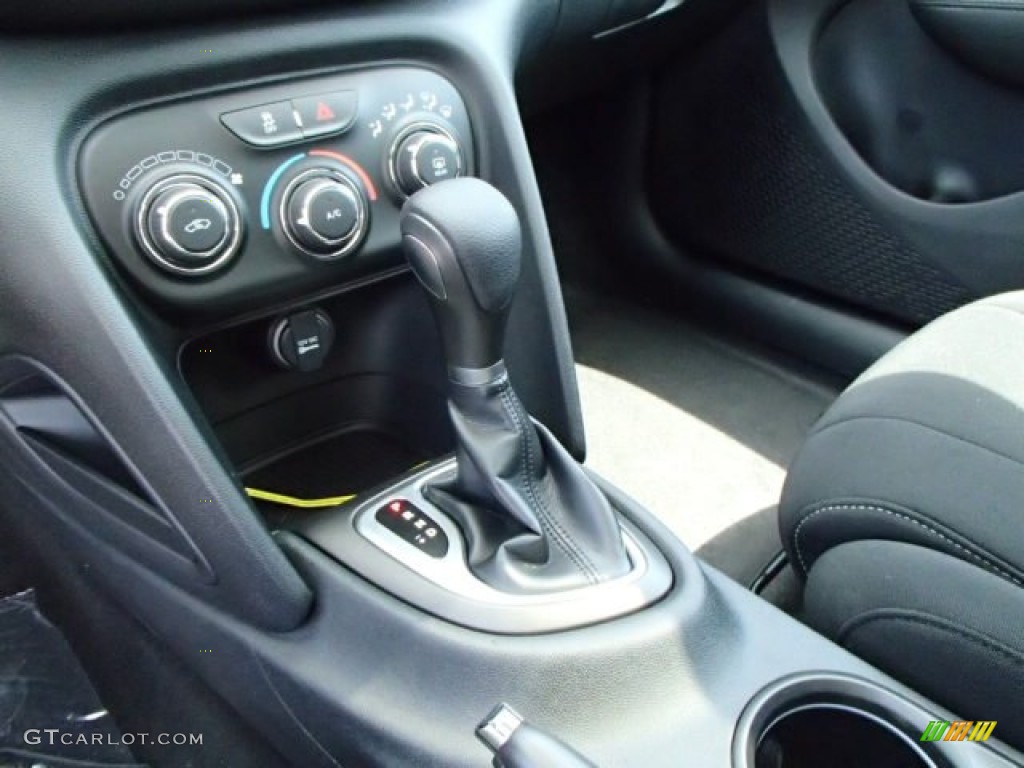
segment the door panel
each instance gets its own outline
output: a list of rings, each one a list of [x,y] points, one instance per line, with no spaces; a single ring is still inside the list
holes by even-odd
[[[980,296],[1024,286],[1024,180],[1024,162],[1013,141],[1013,129],[1024,115],[1024,94],[990,81],[927,37],[904,0],[769,0],[753,4],[723,35],[668,72],[660,81],[650,182],[653,204],[663,228],[677,242],[712,259],[913,326]]]
[[[891,0],[857,0],[843,7],[826,27],[815,50],[814,68],[818,89],[841,131],[869,166],[885,180],[915,198],[943,203],[966,203],[990,200],[1024,190],[1024,155],[1017,148],[1024,119],[1024,93],[999,84],[965,66],[925,32],[908,3]]]

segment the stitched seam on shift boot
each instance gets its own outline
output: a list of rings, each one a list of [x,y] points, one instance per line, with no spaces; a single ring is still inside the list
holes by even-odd
[[[501,401],[506,411],[515,424],[521,448],[521,455],[527,472],[523,482],[524,491],[531,500],[538,513],[542,527],[547,530],[553,541],[566,555],[575,566],[590,579],[586,564],[579,558],[569,542],[565,541],[562,532],[539,497],[533,484],[533,460],[530,441],[523,420],[512,399],[510,382],[506,379],[501,386]]]
[[[865,627],[869,624],[885,621],[899,621],[927,626],[945,631],[977,644],[1018,664],[1024,664],[1024,654],[1009,646],[976,630],[961,626],[949,620],[907,609],[885,608],[866,612],[850,619],[841,626],[837,634],[837,641],[844,644],[854,632]]]
[[[582,551],[574,543],[571,538],[549,511],[533,485],[533,460],[529,437],[521,415],[516,408],[511,393],[511,384],[507,381],[501,385],[501,401],[506,411],[514,422],[520,438],[521,452],[526,468],[526,475],[523,485],[526,492],[540,515],[542,526],[547,528],[553,540],[577,568],[592,582],[598,581],[596,570]]]
[[[979,563],[989,570],[1019,586],[1024,586],[1020,580],[988,559],[974,552],[960,544],[936,529],[910,516],[884,507],[867,504],[830,504],[816,510],[803,518],[794,531],[793,536],[794,547],[802,569],[805,575],[809,572],[799,539],[800,532],[808,522],[826,512],[835,511],[861,511],[882,513],[912,523],[951,545]]]
[[[550,512],[533,484],[533,457],[527,429],[529,425],[529,418],[517,409],[510,382],[506,378],[501,391],[502,401],[507,411],[515,423],[521,437],[522,453],[526,467],[525,489],[540,514],[542,523],[546,522],[549,532],[558,546],[590,581],[595,583],[599,580],[597,570],[583,551],[575,543],[570,535]]]

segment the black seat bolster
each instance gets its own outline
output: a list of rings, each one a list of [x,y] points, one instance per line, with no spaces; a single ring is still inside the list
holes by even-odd
[[[1024,748],[1024,721],[1019,717],[1021,694],[1024,689],[1024,591],[1005,579],[961,560],[926,548],[900,542],[863,540],[833,547],[818,558],[808,574],[804,606],[806,622],[862,658],[958,714],[964,720],[998,720],[993,737]]]
[[[790,468],[780,504],[780,534],[798,574],[803,575],[823,552],[845,542],[864,538],[906,541],[947,553],[1024,587],[1024,291],[983,300],[955,311],[922,329],[879,361],[843,393],[813,429]]]

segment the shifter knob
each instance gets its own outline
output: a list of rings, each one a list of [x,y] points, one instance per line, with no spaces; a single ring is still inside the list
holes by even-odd
[[[457,468],[455,477],[426,487],[427,499],[462,525],[472,571],[490,586],[512,593],[538,594],[581,588],[625,575],[631,568],[614,511],[606,498],[550,432],[534,423],[515,392],[502,359],[504,333],[521,265],[521,232],[517,214],[506,198],[492,186],[471,177],[444,181],[416,192],[404,205],[400,220],[404,249],[412,269],[428,293],[444,344],[449,380],[448,405],[454,431]]]
[[[402,209],[400,221],[405,255],[415,275],[428,292],[444,345],[450,378],[469,384],[479,378],[481,369],[488,369],[501,361],[506,323],[520,273],[521,255],[521,228],[515,209],[496,188],[478,179],[467,177],[445,181],[418,191],[407,200]]]

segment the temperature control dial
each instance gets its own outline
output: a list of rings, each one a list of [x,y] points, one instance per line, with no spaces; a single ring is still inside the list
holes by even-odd
[[[461,147],[454,137],[441,126],[431,123],[419,123],[408,127],[397,136],[390,154],[390,176],[397,190],[404,198],[410,196],[418,190],[436,183],[461,176],[463,164]]]
[[[146,191],[138,205],[134,224],[137,241],[147,256],[160,268],[179,275],[198,276],[214,272],[226,264],[237,252],[242,235],[239,211],[230,194],[216,182],[204,176],[180,173],[158,181]]]
[[[306,253],[320,259],[333,259],[347,254],[359,245],[368,229],[368,212],[365,194],[358,185],[343,172],[329,168],[314,168],[298,175],[286,188],[281,202],[281,222],[284,233],[294,246]]]

